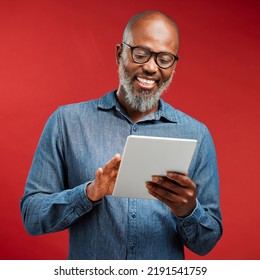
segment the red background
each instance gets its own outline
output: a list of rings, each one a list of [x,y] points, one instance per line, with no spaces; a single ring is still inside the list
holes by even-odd
[[[115,61],[115,44],[120,42],[124,26],[132,15],[145,9],[158,9],[172,16],[179,25],[181,36],[180,58],[172,86],[164,98],[173,105],[205,123],[211,131],[214,139],[218,156],[221,185],[221,201],[224,229],[224,235],[213,251],[203,259],[260,259],[259,197],[260,193],[259,177],[259,137],[260,65],[259,52],[260,46],[259,29],[260,5],[258,0],[220,0],[216,1],[200,0],[166,0],[162,1],[118,0],[110,1],[60,0],[44,1],[0,0],[0,90],[1,96],[0,133],[0,183],[1,187],[0,204],[0,259],[67,259],[68,237],[66,231],[37,237],[32,237],[27,234],[22,224],[19,208],[19,201],[23,193],[25,182],[39,137],[47,118],[60,105],[93,99],[118,86],[117,67]],[[192,253],[187,250],[187,259],[202,259]]]

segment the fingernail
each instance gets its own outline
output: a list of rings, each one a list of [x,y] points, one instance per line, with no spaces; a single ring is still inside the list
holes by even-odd
[[[153,176],[152,179],[153,182],[155,183],[159,182],[159,178],[155,176]]]
[[[172,172],[167,172],[167,176],[171,178],[175,178],[176,177],[176,173]]]

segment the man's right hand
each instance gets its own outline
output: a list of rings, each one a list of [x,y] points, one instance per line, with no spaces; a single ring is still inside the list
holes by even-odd
[[[121,160],[121,156],[117,153],[110,161],[106,163],[103,169],[99,168],[96,173],[95,179],[92,183],[87,186],[87,196],[90,200],[94,202],[99,200],[103,198],[106,195],[112,194],[115,184],[116,179],[118,172],[119,167]]]

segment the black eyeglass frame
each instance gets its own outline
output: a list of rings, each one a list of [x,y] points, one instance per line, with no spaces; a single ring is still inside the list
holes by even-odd
[[[151,56],[153,56],[155,57],[155,61],[158,66],[163,69],[167,69],[171,67],[175,62],[179,60],[179,56],[168,52],[155,52],[151,51],[148,49],[144,47],[140,46],[132,46],[124,42],[121,43],[130,49],[132,58],[135,63],[140,64],[144,64],[148,62],[150,60]],[[149,53],[149,57],[148,58],[145,62],[139,62],[134,59],[133,54],[134,49],[137,49],[135,48],[139,48],[144,50],[148,52]],[[164,67],[160,66],[157,61],[157,56],[161,54],[166,54],[172,56],[174,58],[172,64],[170,66]]]

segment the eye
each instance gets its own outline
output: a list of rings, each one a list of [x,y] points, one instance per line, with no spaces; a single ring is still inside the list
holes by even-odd
[[[163,65],[161,66],[166,66],[172,64],[173,60],[173,57],[171,55],[162,53],[159,56],[158,54],[157,60],[158,64]]]
[[[171,63],[172,60],[160,58],[157,60],[161,63],[159,64],[166,64]]]
[[[145,54],[141,53],[134,53],[135,58],[142,58],[147,57],[147,54],[143,53]]]
[[[145,49],[141,48],[135,48],[133,52],[133,56],[135,60],[140,61],[144,61],[148,59],[149,58],[149,54]]]

